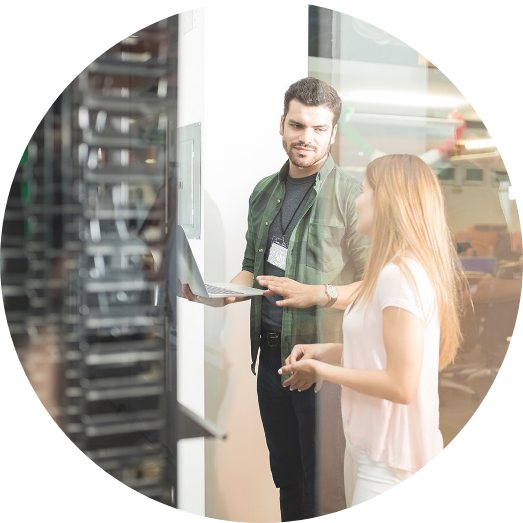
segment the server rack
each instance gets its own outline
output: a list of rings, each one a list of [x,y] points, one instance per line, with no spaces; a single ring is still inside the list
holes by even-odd
[[[27,287],[27,281],[30,273],[29,264],[31,257],[28,247],[30,239],[28,203],[30,199],[29,192],[35,160],[35,150],[28,147],[24,152],[11,187],[6,207],[2,232],[2,290],[7,319],[10,326],[11,335],[19,342],[29,333],[29,321],[26,313],[29,308],[29,295]],[[9,275],[8,279],[3,275]]]
[[[52,108],[44,117],[23,154],[9,193],[2,232],[1,266],[2,278],[2,291],[8,324],[20,358],[41,400],[55,421],[59,422],[59,338],[56,303],[60,287],[54,271],[59,254],[53,225],[60,212],[53,193],[53,180],[58,155],[55,134],[56,113]]]
[[[156,248],[160,257],[168,220],[169,207],[151,209],[158,190],[169,185],[169,148],[167,128],[175,113],[173,92],[167,80],[173,71],[168,55],[172,26],[165,21],[137,33],[105,53],[81,73],[70,89],[72,110],[64,124],[69,125],[73,153],[70,174],[70,192],[73,200],[81,204],[81,214],[66,215],[67,291],[63,316],[67,326],[64,338],[72,350],[67,350],[63,404],[67,431],[79,447],[92,459],[115,477],[147,496],[167,502],[170,496],[170,483],[167,476],[166,405],[167,400],[162,369],[166,344],[165,311],[159,298],[163,284],[151,278],[145,260]],[[139,235],[146,220],[155,224],[148,227],[149,238]]]
[[[104,470],[134,489],[158,501],[177,506],[177,441],[182,438],[204,436],[224,437],[220,430],[176,403],[176,321],[175,300],[170,299],[165,280],[173,271],[176,256],[170,251],[176,220],[176,141],[177,32],[178,17],[171,17],[131,35],[98,58],[61,94],[36,131],[17,172],[9,200],[2,238],[2,286],[9,326],[20,355],[24,346],[54,347],[59,371],[55,371],[56,419],[73,442]]]

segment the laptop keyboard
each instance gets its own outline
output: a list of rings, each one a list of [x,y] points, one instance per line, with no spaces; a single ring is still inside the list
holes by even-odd
[[[205,284],[206,289],[209,295],[216,294],[228,294],[235,295],[244,294],[244,293],[223,288]]]

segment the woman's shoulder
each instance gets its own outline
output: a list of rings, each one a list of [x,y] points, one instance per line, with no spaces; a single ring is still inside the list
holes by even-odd
[[[423,311],[430,311],[434,300],[434,292],[428,275],[426,271],[420,263],[413,259],[406,259],[404,264],[401,266],[397,263],[392,262],[387,264],[380,273],[376,290],[376,297],[382,309],[388,305],[396,305],[410,310],[421,317],[424,317]]]
[[[424,267],[416,260],[409,258],[406,260],[406,264],[410,270],[413,277],[418,285],[423,285],[424,287],[428,286],[431,287],[430,279],[428,273]]]
[[[399,262],[392,261],[385,265],[381,271],[379,277],[384,279],[391,278],[405,278],[406,271],[410,272],[416,281],[417,279],[429,280],[427,272],[421,264],[416,260],[412,258],[405,258],[400,266]]]
[[[379,275],[378,280],[378,288],[385,292],[409,288],[417,294],[422,294],[426,291],[430,291],[432,287],[427,272],[419,262],[408,257],[401,265],[393,261],[384,266]]]

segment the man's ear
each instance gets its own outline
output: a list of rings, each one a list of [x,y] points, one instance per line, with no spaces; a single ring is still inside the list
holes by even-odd
[[[331,142],[330,140],[331,145],[334,144],[338,126],[336,124],[333,129],[331,137]]]
[[[284,125],[284,117],[282,114],[280,122],[280,128],[279,132],[283,137]]]

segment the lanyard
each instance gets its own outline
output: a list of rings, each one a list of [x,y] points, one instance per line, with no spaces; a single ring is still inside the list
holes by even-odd
[[[282,242],[284,245],[285,241],[285,234],[294,217],[296,213],[311,190],[314,184],[315,184],[315,180],[314,180],[309,187],[298,205],[295,210],[286,227],[284,229],[283,224],[283,204],[282,202],[282,207],[280,209],[280,221],[282,232]]]

